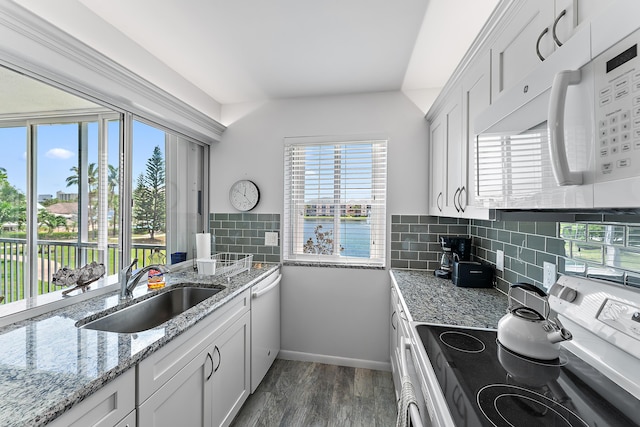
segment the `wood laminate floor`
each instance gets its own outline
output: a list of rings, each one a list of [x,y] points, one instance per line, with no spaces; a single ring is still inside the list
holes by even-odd
[[[391,373],[387,372],[307,362],[292,361],[276,359],[274,363],[255,393],[249,397],[231,425],[232,427],[275,426],[289,427],[334,426],[352,426],[381,427],[394,426],[396,418],[396,402]]]

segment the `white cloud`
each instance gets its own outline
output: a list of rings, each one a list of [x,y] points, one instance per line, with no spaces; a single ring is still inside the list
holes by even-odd
[[[68,150],[61,148],[54,148],[50,150],[45,154],[47,158],[62,159],[66,159],[70,158],[74,156],[74,153]]]

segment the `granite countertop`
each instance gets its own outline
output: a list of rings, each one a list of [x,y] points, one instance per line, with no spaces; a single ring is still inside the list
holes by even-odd
[[[390,274],[395,281],[407,306],[410,321],[495,329],[499,320],[507,312],[507,296],[494,288],[469,288],[457,287],[449,280],[438,278],[429,271],[403,270],[391,270]]]
[[[186,283],[194,283],[209,287],[225,288],[215,295],[157,328],[132,334],[122,334],[75,328],[76,321],[106,310],[115,311],[119,303],[119,295],[116,291],[0,328],[0,397],[0,425],[5,427],[14,426],[40,426],[48,423],[127,370],[252,285],[277,269],[278,264],[263,264],[228,280],[225,276],[202,276],[189,271],[166,274],[166,288]],[[134,290],[134,298],[152,296],[143,283]]]

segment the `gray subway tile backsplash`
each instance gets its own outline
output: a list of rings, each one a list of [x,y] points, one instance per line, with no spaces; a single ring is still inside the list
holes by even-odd
[[[434,270],[438,268],[441,251],[437,236],[446,234],[466,235],[472,238],[472,259],[495,264],[497,250],[504,250],[504,272],[496,272],[496,286],[506,292],[510,283],[525,281],[542,287],[544,262],[556,264],[558,273],[585,275],[631,284],[640,283],[640,219],[635,223],[615,223],[605,222],[571,223],[524,221],[500,221],[470,220],[419,215],[392,215],[391,267],[401,269],[421,269]],[[416,242],[432,242],[425,246],[411,246]],[[414,250],[418,253],[418,259],[422,264],[416,262]],[[418,226],[427,223],[426,227]]]
[[[209,224],[210,231],[216,238],[216,252],[233,252],[253,254],[253,262],[281,262],[280,239],[280,214],[248,213],[210,213]],[[265,246],[265,232],[275,232],[279,233],[277,246]]]

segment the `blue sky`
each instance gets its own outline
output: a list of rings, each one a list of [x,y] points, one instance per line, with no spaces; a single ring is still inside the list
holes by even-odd
[[[68,192],[78,192],[76,187],[67,187],[66,178],[71,175],[70,169],[78,164],[78,124],[64,124],[62,125],[38,125],[38,166],[37,193],[55,195],[57,191]],[[0,159],[0,167],[5,168],[10,183],[22,191],[26,193],[26,127],[0,128],[0,146],[2,155]],[[147,159],[151,156],[154,147],[158,144],[164,154],[164,132],[139,122],[134,122],[134,163],[133,167],[134,187],[137,176],[145,171]],[[108,142],[109,146],[108,163],[117,167],[118,162],[119,137],[118,122],[110,123]],[[89,162],[97,162],[97,124],[93,123],[89,125],[89,150],[88,154]]]

